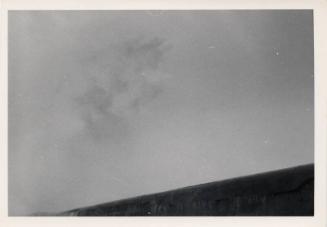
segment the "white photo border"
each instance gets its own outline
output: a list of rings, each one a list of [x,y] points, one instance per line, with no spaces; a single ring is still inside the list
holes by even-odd
[[[253,227],[258,226],[273,227],[271,226],[286,227],[294,226],[301,227],[327,227],[326,216],[327,192],[326,188],[327,174],[327,148],[326,144],[327,134],[327,69],[326,65],[327,53],[327,34],[326,30],[327,12],[327,0],[277,0],[273,1],[251,0],[220,0],[216,1],[204,0],[168,0],[164,1],[154,0],[118,0],[114,1],[96,0],[0,0],[1,11],[0,16],[1,29],[0,33],[1,37],[0,48],[1,54],[0,75],[0,118],[1,124],[0,131],[1,169],[0,174],[1,178],[0,191],[0,226],[8,227],[15,226],[47,227],[58,226],[145,226],[177,226],[181,227],[188,226],[249,226]],[[8,11],[13,10],[123,10],[159,9],[168,10],[193,10],[208,9],[212,10],[253,9],[312,9],[314,16],[314,37],[315,91],[315,173],[315,208],[313,217],[79,217],[8,217],[8,68]]]

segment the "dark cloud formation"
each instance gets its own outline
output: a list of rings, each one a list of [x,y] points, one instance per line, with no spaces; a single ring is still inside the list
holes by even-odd
[[[92,78],[88,83],[86,90],[75,98],[76,107],[80,110],[81,117],[85,123],[85,127],[89,134],[95,138],[101,138],[107,140],[114,137],[120,131],[118,138],[123,138],[121,133],[126,133],[127,128],[126,119],[131,115],[137,114],[141,109],[145,105],[153,100],[164,90],[162,81],[169,76],[160,70],[160,63],[162,62],[166,52],[171,48],[163,39],[155,38],[147,40],[139,38],[126,41],[117,45],[113,54],[109,57],[110,53],[102,53],[101,59],[98,57],[92,62],[97,69],[92,75],[86,75]],[[98,70],[102,73],[97,74]]]

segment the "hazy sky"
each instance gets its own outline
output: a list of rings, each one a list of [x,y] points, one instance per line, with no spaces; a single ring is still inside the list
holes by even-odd
[[[313,162],[313,100],[314,96],[313,59],[313,30],[312,11],[265,11],[52,11],[14,11],[9,13],[9,207],[11,215],[24,215],[36,212],[54,212],[207,182]]]

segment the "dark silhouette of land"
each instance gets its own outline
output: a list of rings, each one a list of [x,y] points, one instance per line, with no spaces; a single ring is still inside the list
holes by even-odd
[[[71,210],[57,214],[60,216],[312,216],[314,213],[314,165],[310,164],[291,168],[221,181],[192,186],[170,191],[136,197],[88,207]]]

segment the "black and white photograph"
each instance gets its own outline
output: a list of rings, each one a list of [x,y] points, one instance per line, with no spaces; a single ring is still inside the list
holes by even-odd
[[[185,10],[8,10],[8,217],[43,216],[232,216],[315,216],[315,88],[314,13],[313,9]]]

